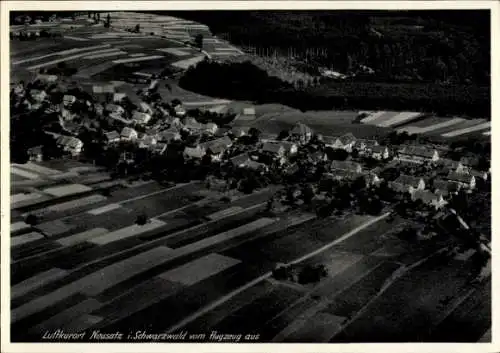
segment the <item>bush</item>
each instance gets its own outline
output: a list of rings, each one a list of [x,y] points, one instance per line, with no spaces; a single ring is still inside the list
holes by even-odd
[[[38,222],[38,218],[37,216],[33,214],[29,214],[26,218],[26,223],[32,226],[36,225]]]
[[[141,226],[146,224],[148,221],[148,219],[146,215],[144,214],[140,214],[142,215],[137,216],[136,220],[136,224]]]

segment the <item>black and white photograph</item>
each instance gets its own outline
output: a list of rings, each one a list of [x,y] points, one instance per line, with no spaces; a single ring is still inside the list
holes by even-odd
[[[161,9],[116,7],[112,11],[75,4],[73,10],[43,9],[43,0],[29,10],[9,8],[7,70],[2,72],[9,85],[3,101],[9,116],[2,116],[2,126],[9,126],[3,150],[6,202],[2,236],[2,266],[10,288],[2,288],[8,297],[8,330],[10,343],[310,343],[492,343],[492,64],[492,7],[453,9],[405,9],[404,5],[387,9],[344,9],[232,8],[229,1],[224,9],[178,9],[162,4]]]

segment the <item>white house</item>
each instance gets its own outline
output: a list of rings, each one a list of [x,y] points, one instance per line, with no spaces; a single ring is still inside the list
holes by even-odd
[[[389,183],[390,187],[396,191],[401,192],[407,192],[411,194],[418,190],[425,190],[426,186],[425,181],[421,178],[405,175],[400,175],[395,181]]]
[[[138,134],[136,130],[132,128],[128,127],[124,127],[121,132],[120,135],[121,139],[123,140],[132,141],[130,140],[135,140],[138,138]]]
[[[352,152],[353,147],[356,141],[356,138],[350,133],[349,133],[342,136],[331,139],[328,139],[324,138],[325,140],[325,145],[332,148],[337,149],[343,149],[348,152]]]
[[[115,103],[119,103],[127,96],[126,93],[114,93],[113,96],[113,102]]]
[[[142,112],[137,111],[133,113],[132,118],[132,119],[136,124],[143,125],[147,124],[151,119],[152,118],[150,114]]]
[[[76,102],[76,97],[72,95],[64,95],[63,98],[63,105],[66,106],[70,106]]]
[[[200,144],[200,148],[206,151],[205,152],[210,154],[212,160],[220,161],[224,152],[233,144],[230,138],[226,136]]]
[[[120,134],[116,131],[112,131],[104,134],[106,139],[106,142],[109,144],[116,143],[120,141]]]
[[[183,154],[186,159],[201,159],[206,153],[205,149],[204,149],[199,145],[193,148],[191,147],[185,147]]]
[[[32,97],[36,102],[40,102],[44,101],[47,96],[47,93],[43,90],[31,90],[30,93]]]
[[[389,158],[389,151],[387,147],[388,146],[373,146],[371,150],[371,154],[372,158],[379,160],[384,160]]]
[[[474,189],[476,185],[476,179],[474,175],[463,174],[459,174],[453,172],[448,174],[448,175],[444,178],[449,181],[457,184],[461,187],[464,187],[470,189]]]
[[[399,148],[396,159],[407,162],[421,164],[425,162],[437,162],[439,159],[439,152],[435,149],[430,149],[426,147],[422,146],[406,146],[400,149]]]
[[[58,76],[54,75],[43,74],[39,74],[36,78],[36,80],[38,80],[42,82],[43,83],[49,84],[54,83],[58,80]]]
[[[177,117],[184,117],[186,114],[187,113],[185,108],[181,105],[178,105],[174,107],[175,113]]]
[[[444,200],[443,195],[433,193],[427,190],[418,190],[413,193],[412,194],[412,200],[421,200],[424,204],[429,205],[435,207],[435,209],[439,209],[448,203]]]
[[[83,146],[83,142],[77,138],[69,136],[65,136],[61,135],[56,141],[57,145],[58,145],[62,148],[64,152],[69,152],[71,155],[76,156],[80,154],[82,150]]]
[[[313,130],[308,126],[300,122],[298,122],[291,130],[289,134],[291,136],[293,140],[299,141],[301,143],[306,143],[310,141],[313,135]]]

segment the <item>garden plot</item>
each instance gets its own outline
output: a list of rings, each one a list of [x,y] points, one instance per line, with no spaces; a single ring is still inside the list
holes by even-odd
[[[43,192],[57,197],[67,196],[90,191],[93,190],[92,188],[81,184],[67,184],[67,185],[52,187],[44,189]]]
[[[129,63],[134,62],[138,62],[150,60],[164,59],[165,58],[164,56],[156,55],[151,55],[153,56],[148,56],[135,58],[131,58],[115,60],[112,62],[115,64]]]
[[[147,55],[144,53],[132,53],[134,54],[130,54],[129,57],[135,58],[136,57],[142,57]]]
[[[71,36],[65,35],[64,38],[72,40],[81,41],[89,41],[89,39],[80,37]]]
[[[61,171],[59,170],[54,169],[41,166],[32,162],[29,162],[25,164],[12,164],[16,167],[17,167],[31,171],[37,173],[45,175],[52,175],[61,173]]]
[[[31,232],[29,233],[17,236],[11,237],[10,242],[12,248],[16,247],[36,241],[42,239],[44,239],[44,235],[40,233],[36,232]]]
[[[87,213],[94,215],[102,214],[119,208],[122,207],[120,204],[113,203],[91,210],[87,211]]]
[[[155,50],[163,52],[177,56],[186,56],[192,54],[192,52],[190,49],[178,48],[161,48]]]
[[[196,56],[188,59],[175,62],[170,65],[183,69],[187,69],[190,67],[195,65],[204,60],[205,56],[201,55],[200,56]]]
[[[397,125],[417,119],[422,116],[422,113],[414,112],[401,112],[390,118],[386,120],[378,121],[375,125],[382,127],[389,127],[395,125]]]
[[[22,296],[34,290],[42,287],[47,284],[67,275],[67,271],[57,268],[53,268],[47,271],[42,272],[21,282],[16,284],[11,287],[11,298],[14,299]]]
[[[190,108],[194,108],[198,107],[214,105],[227,104],[232,102],[230,100],[220,99],[212,99],[214,100],[198,101],[189,101],[183,102],[183,106]],[[221,107],[226,107],[226,105],[225,105]]]
[[[187,286],[189,286],[215,275],[241,262],[241,261],[214,253],[210,254],[179,267],[173,269],[159,275],[160,278]]]
[[[73,225],[67,224],[65,223],[61,220],[55,220],[53,221],[45,222],[40,224],[36,226],[36,229],[40,231],[50,238],[51,237],[56,237],[63,234],[68,232],[74,229],[76,227]]]
[[[129,54],[127,52],[115,49],[113,51],[101,53],[102,54],[97,54],[84,57],[82,58],[86,60],[91,60],[110,57],[116,56]]]
[[[30,172],[23,170],[13,166],[11,166],[11,173],[15,175],[15,176],[19,176],[25,179],[28,179],[35,180],[40,178],[40,175]]]
[[[427,132],[424,134],[431,136],[437,136],[450,132],[478,125],[479,124],[486,122],[486,120],[484,119],[473,119],[469,120],[467,119],[451,126],[450,126],[437,129]]]
[[[303,325],[297,328],[297,330],[285,338],[284,342],[326,342],[331,337],[332,333],[339,329],[346,318],[344,317],[328,314],[329,313],[320,312],[305,321]]]
[[[139,225],[135,224],[124,228],[122,228],[110,233],[90,239],[89,242],[99,245],[103,245],[128,238],[140,235],[140,234],[151,231],[166,225],[166,223],[162,221],[156,219],[152,219],[144,225]]]
[[[442,134],[443,137],[455,137],[461,135],[462,135],[481,130],[489,129],[491,126],[491,122],[485,122],[480,124],[466,128],[464,128],[456,130],[446,133]]]
[[[107,199],[104,195],[91,195],[90,196],[66,202],[61,203],[47,207],[43,212],[45,213],[52,212],[62,212],[66,211],[83,206],[101,202]]]
[[[108,48],[110,49],[106,49],[98,50],[82,53],[77,54],[50,61],[28,67],[27,70],[36,70],[45,67],[54,65],[59,63],[64,62],[75,60],[83,57],[93,55],[100,54],[113,51],[117,51],[116,50],[115,48]]]
[[[15,61],[10,64],[15,65],[17,65],[26,63],[34,61],[38,61],[55,56],[61,56],[80,53],[82,52],[89,51],[106,48],[108,48],[111,46],[108,44],[104,44],[102,45],[98,45],[87,47],[69,49],[40,56],[35,57],[31,57],[19,61]]]
[[[451,119],[436,117],[432,118],[428,118],[423,120],[416,123],[411,123],[411,125],[408,125],[399,129],[398,132],[403,132],[405,131],[410,134],[415,134],[422,133],[431,132],[435,130],[452,126],[461,123],[466,119],[460,118],[453,118]]]
[[[70,246],[78,244],[89,240],[95,237],[108,233],[108,230],[105,228],[94,228],[89,230],[76,234],[61,238],[56,240],[56,242],[63,246]]]
[[[211,219],[212,220],[216,220],[222,218],[226,218],[224,217],[230,216],[239,212],[243,210],[243,208],[238,206],[234,207],[231,207],[214,213],[207,216],[207,218]]]
[[[31,192],[33,193],[21,193],[13,195],[10,196],[10,201],[11,205],[13,205],[26,201],[31,201],[36,200],[40,198],[42,198],[43,194],[37,193]]]

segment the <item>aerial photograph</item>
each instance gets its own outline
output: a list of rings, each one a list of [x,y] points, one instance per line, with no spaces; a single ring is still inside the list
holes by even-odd
[[[491,343],[491,85],[490,10],[324,10],[86,11],[9,11],[10,61],[10,342],[43,343],[406,343]]]

